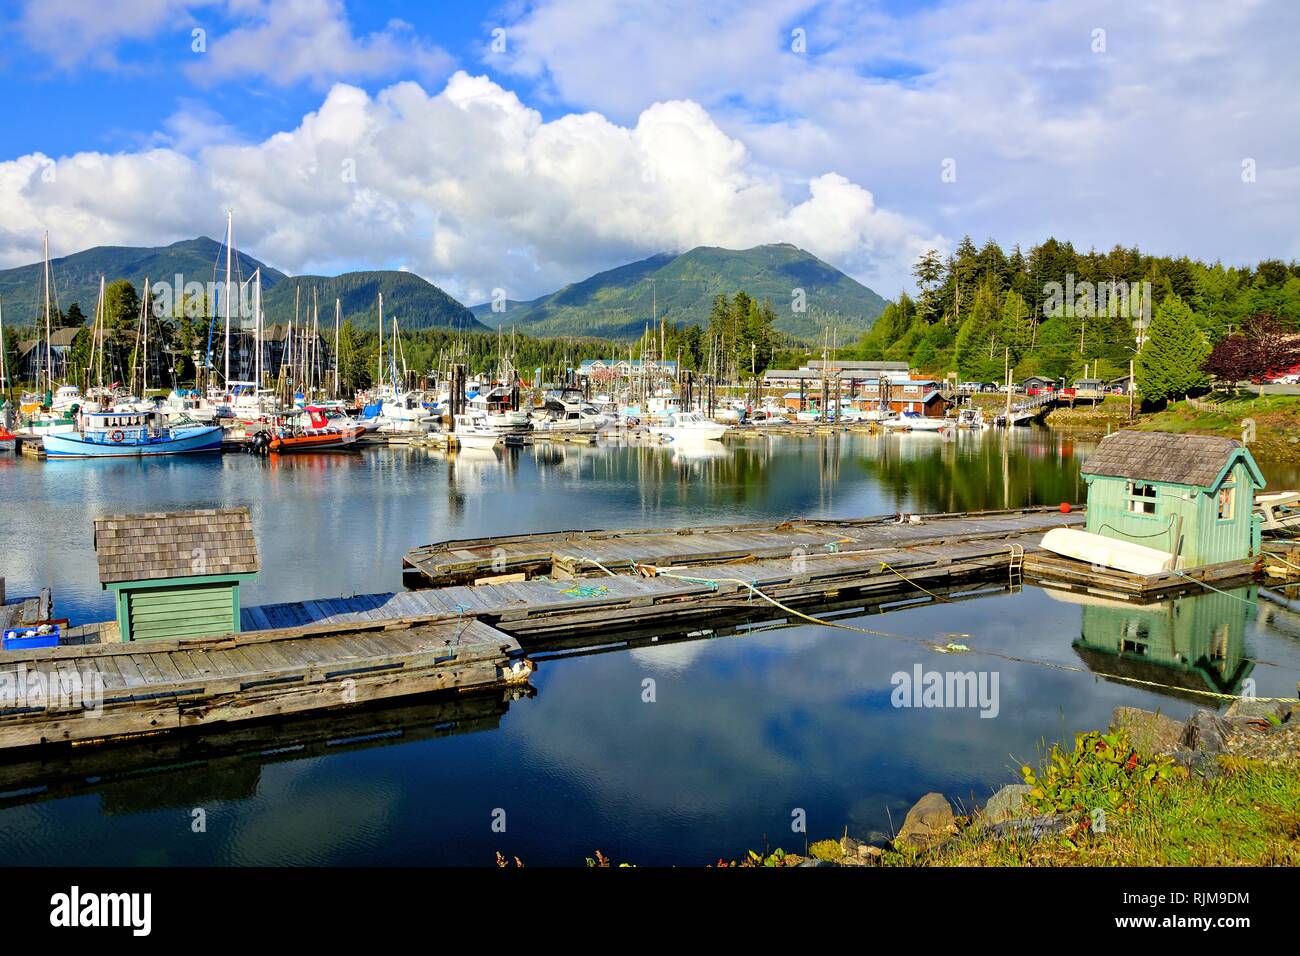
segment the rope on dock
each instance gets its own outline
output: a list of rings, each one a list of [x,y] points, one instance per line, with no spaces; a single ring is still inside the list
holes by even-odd
[[[990,650],[971,649],[964,645],[942,644],[928,639],[870,629],[817,617],[797,610],[764,593],[751,582],[736,578],[707,578],[682,575],[662,570],[652,565],[637,564],[636,568],[646,570],[655,575],[707,586],[716,591],[721,583],[732,583],[748,589],[755,595],[789,614],[814,624],[923,646],[940,653],[947,653],[959,650],[983,655],[1010,662],[1029,664],[1075,673],[1110,679],[1134,685],[1200,695],[1226,701],[1241,700],[1240,696],[1221,692],[1176,686],[1155,681],[1095,671],[1085,667],[1012,655]],[[1300,704],[1300,697],[1251,697],[1250,699],[1268,703]]]

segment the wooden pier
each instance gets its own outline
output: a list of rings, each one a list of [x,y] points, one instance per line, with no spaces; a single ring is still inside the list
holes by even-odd
[[[85,743],[314,711],[397,697],[467,689],[481,690],[526,682],[532,666],[518,657],[518,641],[469,616],[427,616],[417,619],[391,619],[235,634],[223,637],[102,644],[10,652],[0,657],[0,749],[58,742]]]

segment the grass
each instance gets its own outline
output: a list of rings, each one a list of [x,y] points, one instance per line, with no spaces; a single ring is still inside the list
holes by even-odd
[[[1300,865],[1300,757],[1274,764],[1230,755],[1218,758],[1220,774],[1211,779],[1192,774],[1162,758],[1145,758],[1131,753],[1123,735],[1081,735],[1073,753],[1054,748],[1042,767],[1025,775],[1035,790],[1029,799],[1031,813],[1049,812],[1065,803],[1073,825],[1066,833],[1033,840],[1011,837],[997,840],[970,826],[947,844],[927,853],[888,850],[881,861],[888,866],[1157,866]],[[1094,830],[1091,807],[1107,808],[1103,827]]]
[[[1300,443],[1292,444],[1290,439],[1300,435],[1300,396],[1278,395],[1247,395],[1233,396],[1217,393],[1193,406],[1189,401],[1172,404],[1163,411],[1142,416],[1135,428],[1177,433],[1214,435],[1241,439],[1247,420],[1253,421],[1255,435],[1251,444],[1253,452],[1259,457],[1278,459],[1300,459]]]

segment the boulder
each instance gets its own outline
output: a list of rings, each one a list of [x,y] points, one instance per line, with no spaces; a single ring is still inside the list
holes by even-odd
[[[933,792],[925,795],[910,809],[894,842],[896,846],[909,846],[919,849],[924,849],[957,832],[955,818],[948,800],[941,794]]]
[[[1287,720],[1290,713],[1290,706],[1284,703],[1275,701],[1267,701],[1251,698],[1243,698],[1234,701],[1225,713],[1225,717],[1230,719],[1241,718],[1276,718],[1279,722]]]
[[[1014,818],[1021,814],[1024,798],[1033,789],[1029,785],[1021,784],[1011,784],[1003,787],[989,799],[984,809],[984,815],[987,821],[995,823]]]
[[[1180,739],[1180,745],[1188,750],[1218,753],[1225,749],[1230,729],[1228,722],[1207,710],[1196,710],[1183,726]]]
[[[1179,748],[1184,727],[1179,722],[1160,714],[1131,707],[1117,707],[1113,712],[1110,727],[1111,732],[1126,730],[1131,743],[1135,750],[1144,755],[1153,755],[1173,752]]]

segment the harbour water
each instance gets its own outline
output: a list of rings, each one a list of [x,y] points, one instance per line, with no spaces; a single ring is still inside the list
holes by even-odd
[[[530,864],[578,865],[598,849],[620,863],[693,865],[767,846],[801,849],[807,839],[891,831],[911,803],[931,789],[978,804],[1050,742],[1105,725],[1114,706],[1126,703],[1183,717],[1200,701],[1190,688],[1291,696],[1300,673],[1300,618],[1241,590],[1142,610],[1080,604],[1029,586],[1020,591],[872,616],[865,626],[907,638],[956,641],[972,648],[966,655],[937,655],[911,643],[811,626],[734,629],[688,641],[671,634],[633,649],[545,658],[534,677],[535,697],[396,706],[335,725],[295,721],[265,739],[215,743],[209,750],[104,751],[90,762],[78,757],[0,793],[0,848],[13,863],[111,864],[491,864],[497,851]],[[264,570],[243,592],[247,604],[401,589],[400,556],[411,546],[445,538],[572,528],[661,527],[736,520],[949,511],[1083,500],[1077,462],[1091,442],[1027,428],[1011,434],[787,437],[687,451],[645,446],[543,445],[454,455],[402,447],[265,460],[243,454],[153,461],[40,462],[0,457],[0,571],[14,595],[52,584],[58,613],[78,623],[110,617],[110,604],[97,585],[90,519],[111,512],[247,505],[252,511]],[[997,674],[997,709],[895,707],[892,677],[916,668]],[[1099,677],[1116,634],[1149,649],[1142,675],[1168,686],[1156,688]],[[1300,487],[1295,471],[1263,464],[1272,487]],[[1064,665],[1061,670],[982,654],[981,650]]]

